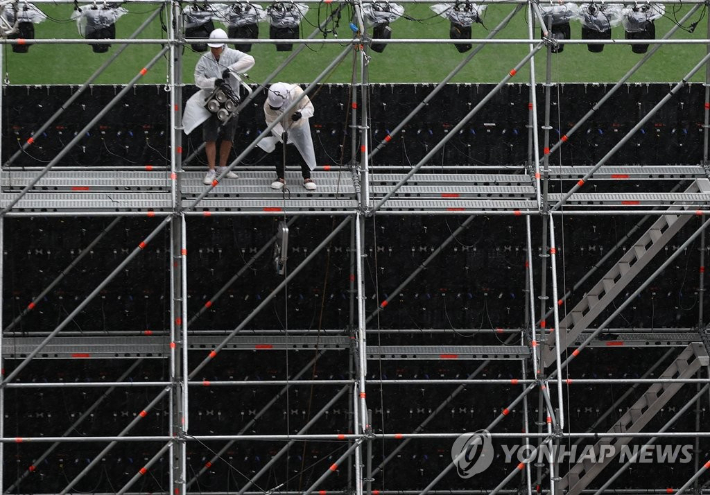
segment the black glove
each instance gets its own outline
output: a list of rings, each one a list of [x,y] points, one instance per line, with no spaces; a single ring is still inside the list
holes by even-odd
[[[293,121],[297,121],[301,119],[302,117],[302,113],[299,111],[295,112],[291,117]]]
[[[227,80],[229,77],[231,73],[229,69],[225,69],[222,73],[222,79]]]
[[[215,85],[214,83],[215,88],[218,88],[224,84],[226,82],[222,79],[218,78],[216,79],[215,80]]]

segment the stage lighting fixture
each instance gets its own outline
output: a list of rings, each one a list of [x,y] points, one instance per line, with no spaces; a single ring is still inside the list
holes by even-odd
[[[665,6],[661,4],[646,5],[630,7],[622,9],[622,21],[625,31],[626,39],[655,39],[655,20],[663,16],[665,12]],[[649,44],[633,44],[632,51],[639,54],[646,53],[648,49]]]
[[[404,8],[398,4],[387,2],[375,2],[371,4],[366,4],[362,6],[363,15],[367,25],[373,27],[372,39],[391,39],[392,31],[390,24],[402,16],[404,12]],[[369,46],[374,51],[380,53],[384,51],[387,43],[374,43]]]
[[[485,5],[481,6],[467,1],[463,2],[458,1],[454,4],[448,3],[436,4],[431,6],[431,9],[439,15],[451,21],[449,35],[451,39],[470,39],[472,32],[472,24],[477,23],[482,23],[481,17],[486,7]],[[456,49],[462,53],[472,49],[472,44],[455,44]]]
[[[254,5],[247,1],[234,4],[225,14],[228,36],[231,38],[257,39],[259,33],[258,22],[266,19],[266,11],[259,5]],[[250,52],[252,45],[251,43],[235,43],[234,48],[243,52]]]
[[[91,7],[82,9],[78,7],[72,15],[72,19],[76,19],[79,31],[82,36],[87,39],[116,39],[116,34],[115,22],[128,11],[122,7],[114,7],[104,3],[100,8],[95,2]],[[111,46],[110,44],[91,44],[94,53],[104,53],[108,51]]]
[[[35,33],[34,24],[38,24],[46,19],[46,15],[40,10],[32,4],[24,3],[21,7],[16,3],[4,6],[0,20],[0,29],[2,36],[12,39],[35,39]],[[13,52],[18,53],[27,53],[32,43],[25,43],[12,45]]]
[[[207,99],[205,103],[205,107],[210,113],[215,114],[221,123],[225,123],[234,116],[236,110],[241,100],[239,96],[228,83],[223,83],[214,89],[212,93]]]
[[[209,38],[210,33],[215,29],[213,21],[213,17],[216,13],[213,9],[207,6],[201,6],[195,4],[187,6],[183,9],[183,15],[186,39],[205,39]],[[195,51],[201,53],[208,51],[207,43],[192,43],[191,48]]]
[[[598,40],[605,39],[611,39],[612,31],[612,27],[616,26],[621,23],[623,5],[619,4],[598,4],[591,3],[580,5],[580,19],[582,26],[582,39]],[[604,44],[587,44],[588,51],[596,53],[602,52],[604,48]]]
[[[540,9],[546,26],[550,31],[550,38],[557,40],[571,39],[571,35],[570,20],[574,18],[578,17],[579,7],[574,4],[564,4],[560,5],[540,5]],[[564,49],[564,44],[552,43],[551,50],[552,53],[561,53]]]
[[[268,7],[266,12],[270,25],[270,38],[275,39],[299,39],[299,26],[302,19],[306,14],[308,10],[308,5],[304,4],[277,2]],[[292,51],[293,45],[291,44],[276,44],[276,51]]]

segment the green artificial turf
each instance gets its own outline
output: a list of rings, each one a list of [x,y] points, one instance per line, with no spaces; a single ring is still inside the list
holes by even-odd
[[[88,45],[49,44],[32,46],[27,54],[14,54],[7,44],[3,51],[4,73],[11,84],[81,84],[117,49],[115,43],[107,54],[95,54]],[[452,45],[412,44],[389,44],[383,53],[370,52],[371,59],[367,67],[370,82],[389,83],[439,82],[470,52],[461,54]],[[551,80],[557,82],[616,82],[644,56],[633,53],[629,45],[606,46],[602,53],[591,53],[582,44],[565,46],[564,52],[550,55]],[[524,58],[529,49],[527,44],[489,44],[480,51],[451,82],[497,83]],[[707,52],[704,45],[679,44],[663,47],[631,78],[629,82],[676,82],[685,76]],[[392,23],[393,39],[448,38],[448,21],[434,15],[427,4],[404,4],[406,16]],[[277,76],[276,80],[307,83],[316,78],[347,45],[336,44],[326,45],[313,43]],[[131,46],[96,80],[96,84],[125,84],[160,50],[157,45]],[[36,37],[46,39],[79,38],[76,22],[69,20],[73,6],[40,4],[41,9],[53,18],[36,26]],[[251,52],[257,64],[250,72],[251,82],[262,82],[291,52],[277,52],[273,45],[254,44]],[[147,4],[128,5],[129,13],[119,20],[117,28],[118,37],[128,37],[155,7]],[[484,25],[474,25],[473,38],[484,38],[515,6],[507,4],[490,5],[485,14]],[[528,37],[527,9],[523,8],[497,37],[501,39],[522,39]],[[324,81],[332,83],[349,83],[358,65],[353,55],[349,55]],[[690,7],[668,5],[665,18],[656,21],[656,37],[661,38]],[[310,10],[301,30],[304,38],[314,30],[318,19],[324,19],[326,12],[325,4],[309,4]],[[700,21],[693,35],[680,29],[674,39],[704,39],[707,35],[707,24],[698,10],[689,22]],[[144,83],[164,83],[167,79],[167,62],[162,60],[139,82]],[[199,55],[187,47],[183,58],[185,83],[193,83],[192,71]],[[548,55],[545,49],[535,56],[537,82],[543,82],[546,76]],[[157,18],[140,37],[152,39],[166,37]],[[347,19],[351,9],[346,9],[338,29],[339,39],[349,39],[352,35]],[[529,64],[521,69],[511,82],[529,82]],[[581,32],[580,22],[572,22],[572,38],[579,39]],[[260,38],[268,38],[268,24],[260,23]],[[613,38],[624,39],[623,27],[613,29]],[[704,67],[690,81],[705,81]],[[357,81],[362,77],[356,72]]]

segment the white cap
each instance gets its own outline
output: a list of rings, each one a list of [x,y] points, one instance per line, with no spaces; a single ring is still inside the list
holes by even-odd
[[[276,109],[281,108],[286,101],[288,97],[288,86],[284,83],[279,82],[274,84],[269,88],[268,95],[268,105],[271,107]]]
[[[212,40],[224,40],[228,39],[227,33],[221,28],[218,28],[213,30],[210,34],[209,39]],[[223,47],[226,44],[223,42],[213,42],[208,44],[208,46],[215,48]]]

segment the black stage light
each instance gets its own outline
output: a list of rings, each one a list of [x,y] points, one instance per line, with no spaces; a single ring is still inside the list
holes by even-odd
[[[252,4],[248,1],[234,4],[227,13],[228,37],[234,39],[238,38],[251,39],[257,39],[259,34],[258,22],[265,19],[266,13],[261,6]],[[252,43],[235,43],[234,48],[243,52],[247,52],[251,51]]]
[[[215,28],[212,20],[214,13],[212,10],[194,4],[186,7],[183,11],[183,15],[185,30],[185,39],[208,39],[210,34]],[[200,53],[208,51],[207,43],[192,43],[191,48],[195,51]]]
[[[87,39],[116,39],[116,29],[115,24],[117,20],[127,12],[123,7],[114,7],[110,6],[105,3],[100,7],[94,3],[91,7],[82,9],[77,9],[71,17],[77,20],[79,28],[79,32]],[[104,53],[108,51],[112,44],[91,44],[94,53]]]
[[[35,38],[35,31],[34,24],[38,24],[46,19],[46,15],[32,4],[26,3],[18,9],[16,4],[5,6],[0,19],[0,29],[8,39],[13,39],[30,40]],[[26,42],[11,45],[14,53],[28,53],[31,43]]]
[[[275,39],[299,39],[299,27],[301,20],[306,14],[308,10],[308,5],[301,4],[277,2],[267,8],[267,14],[270,24],[270,38]],[[276,44],[276,51],[291,51],[294,44]]]
[[[570,20],[578,16],[579,7],[574,4],[564,4],[562,5],[540,5],[540,9],[542,13],[545,24],[550,31],[550,38],[556,41],[559,40],[571,39],[571,33]],[[564,49],[564,44],[552,43],[551,50],[552,53],[561,53]],[[543,32],[540,36],[544,36]]]
[[[646,5],[623,9],[623,17],[622,21],[624,26],[626,39],[635,40],[655,39],[655,25],[654,21],[662,16],[665,12],[665,6],[661,4]],[[633,44],[632,51],[639,54],[646,53],[648,49],[649,44]]]
[[[485,5],[481,6],[468,1],[458,1],[454,4],[448,3],[436,4],[430,7],[435,12],[441,16],[451,21],[449,32],[449,37],[456,40],[463,39],[471,39],[472,35],[472,25],[475,23],[482,23],[481,17],[486,7]],[[472,49],[472,44],[462,44],[458,43],[454,45],[461,54]]]
[[[373,29],[372,34],[372,39],[391,39],[392,33],[391,23],[400,17],[404,11],[403,7],[393,3],[387,2],[375,2],[371,4],[365,4],[362,9],[365,20],[368,26],[372,26]],[[388,43],[381,43],[372,43],[369,48],[378,53],[382,53]]]

